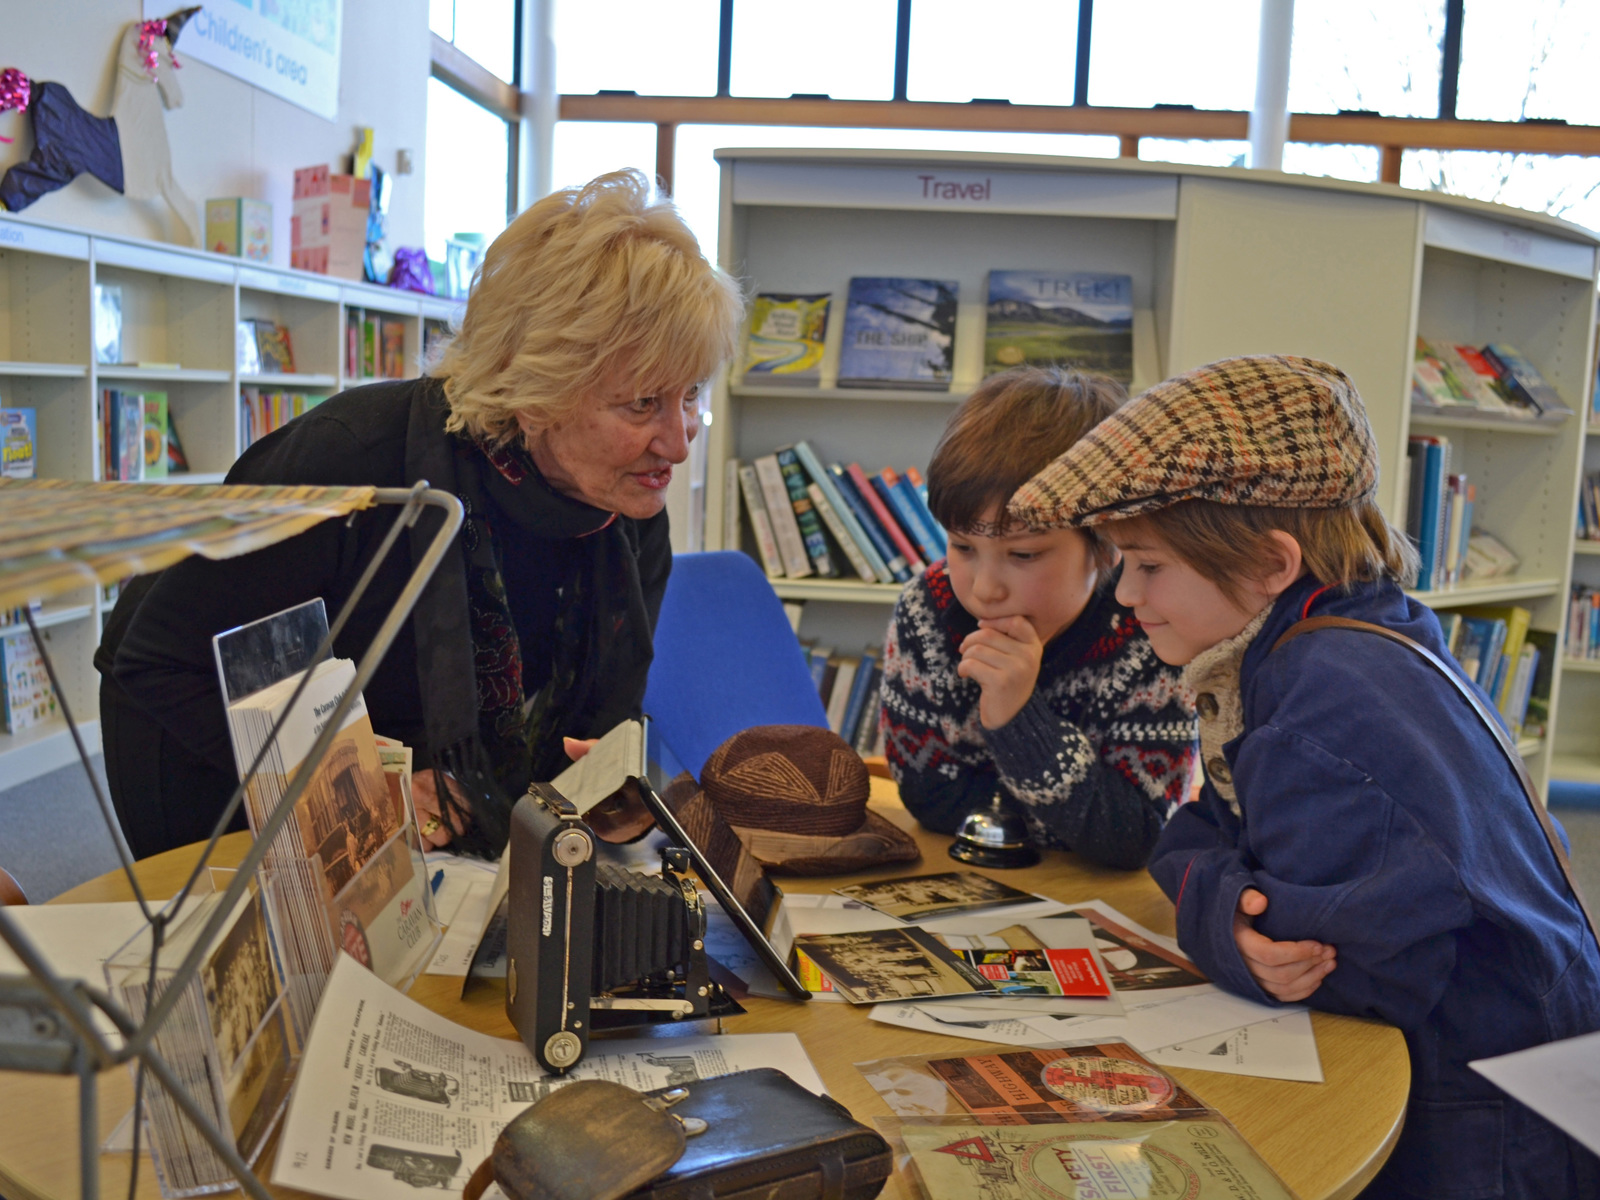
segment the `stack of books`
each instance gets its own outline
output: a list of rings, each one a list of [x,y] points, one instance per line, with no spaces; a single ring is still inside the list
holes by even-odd
[[[770,578],[836,578],[851,572],[865,582],[896,584],[905,582],[946,553],[946,533],[928,510],[919,471],[910,467],[903,473],[887,468],[869,476],[858,463],[824,465],[809,443],[802,441],[746,463],[729,460],[725,484],[724,541],[730,548],[741,545],[740,508],[747,514],[763,569]]]
[[[1512,345],[1495,341],[1482,346],[1417,338],[1412,387],[1412,407],[1429,412],[1473,411],[1520,420],[1560,423],[1573,412],[1533,364]]]
[[[1548,710],[1549,685],[1556,645],[1556,633],[1530,629],[1531,611],[1519,606],[1468,607],[1440,614],[1440,623],[1447,644],[1460,665],[1463,674],[1480,685],[1515,735],[1521,737],[1536,695],[1542,698],[1544,713]]]
[[[1090,272],[996,270],[989,272],[983,372],[987,375],[1023,364],[1069,366],[1131,382],[1133,366],[1132,276]],[[839,387],[948,390],[952,382],[960,284],[953,280],[875,276],[850,279],[836,373]],[[744,385],[786,384],[818,386],[823,370],[831,294],[760,293],[754,299],[742,367]]]
[[[167,392],[134,392],[108,388],[101,393],[97,426],[101,479],[109,481],[138,481],[163,478],[172,473],[188,471],[189,465],[170,412]]]
[[[1405,473],[1407,497],[1406,532],[1418,551],[1421,561],[1416,587],[1424,591],[1445,589],[1468,580],[1481,580],[1514,574],[1521,560],[1493,535],[1472,524],[1477,501],[1477,485],[1470,483],[1465,474],[1450,472],[1453,447],[1449,437],[1413,435],[1409,438]]]
[[[829,727],[865,757],[883,754],[883,735],[879,727],[880,695],[883,674],[881,649],[870,645],[859,655],[841,655],[812,641],[803,641],[802,645],[827,716]]]
[[[1572,658],[1593,660],[1600,657],[1600,590],[1583,584],[1573,584],[1569,603],[1567,637],[1567,655]]]
[[[405,353],[406,332],[404,319],[375,311],[351,307],[347,313],[345,352],[345,376],[349,379],[405,378],[407,374]]]
[[[239,435],[241,453],[255,441],[315,407],[328,397],[324,394],[268,389],[248,386],[242,388],[240,394]]]

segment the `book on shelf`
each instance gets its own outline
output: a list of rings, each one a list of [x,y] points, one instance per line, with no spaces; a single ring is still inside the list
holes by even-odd
[[[854,516],[863,533],[872,544],[878,560],[882,562],[889,578],[885,582],[905,582],[911,578],[911,572],[904,556],[889,538],[874,513],[860,494],[854,481],[843,464],[829,464],[828,471],[836,489]]]
[[[1468,539],[1466,554],[1463,565],[1463,578],[1481,580],[1514,575],[1520,566],[1520,558],[1492,534],[1474,526]]]
[[[743,376],[745,384],[785,384],[816,386],[820,379],[831,294],[758,293],[753,299],[744,355]]]
[[[1441,358],[1452,370],[1459,385],[1478,410],[1493,413],[1515,415],[1522,410],[1508,401],[1497,372],[1479,349],[1467,344],[1441,344],[1439,351]]]
[[[138,481],[144,478],[145,452],[145,422],[143,393],[104,389],[101,396],[99,430],[102,478],[109,481]]]
[[[859,655],[841,654],[830,646],[820,645],[813,640],[802,640],[801,644],[807,665],[823,705],[828,727],[864,755],[876,741],[880,690],[882,678],[881,648],[869,645]]]
[[[0,636],[0,675],[4,679],[3,705],[4,732],[14,734],[52,719],[58,711],[58,701],[43,660],[31,633],[25,629]]]
[[[895,277],[852,277],[846,307],[838,381],[841,387],[895,387],[948,391],[952,376],[959,282]]]
[[[862,722],[871,708],[871,718],[875,724],[877,712],[876,687],[881,678],[881,650],[873,645],[863,649],[854,673],[850,690],[843,707],[840,726],[836,731],[848,743],[855,745],[859,738]]]
[[[37,453],[36,410],[30,407],[22,408],[0,408],[0,478],[17,479],[33,479],[36,474]]]
[[[944,556],[947,550],[943,533],[910,483],[891,468],[885,468],[870,479],[889,509],[915,544],[923,560],[930,563]]]
[[[804,600],[783,600],[782,607],[786,618],[789,622],[792,630],[798,638],[804,611]]]
[[[1600,540],[1600,472],[1589,472],[1584,475],[1580,485],[1575,535],[1582,540]]]
[[[92,324],[92,333],[96,363],[104,365],[120,364],[123,360],[123,330],[122,289],[120,284],[97,283],[94,288]]]
[[[325,399],[325,395],[294,390],[284,390],[246,386],[240,392],[240,452],[259,439],[309,411]]]
[[[834,661],[834,669],[829,684],[829,692],[825,704],[825,714],[829,728],[836,734],[842,733],[845,715],[854,686],[855,679],[862,662],[858,656],[841,656]]]
[[[1600,590],[1583,584],[1573,584],[1569,601],[1566,645],[1568,657],[1583,659],[1600,658]]]
[[[803,440],[794,444],[793,449],[811,479],[811,485],[821,493],[821,503],[814,495],[813,500],[828,527],[863,580],[870,582],[892,583],[894,578],[876,545],[861,525],[854,510],[846,500],[833,475],[824,466],[808,442]]]
[[[260,361],[259,374],[295,374],[295,364],[288,327],[269,319],[253,319],[249,322],[253,328]]]
[[[764,572],[770,578],[783,578],[786,573],[783,557],[780,553],[771,518],[768,512],[761,484],[753,465],[729,460],[736,466],[739,488],[744,500],[744,507],[749,516]],[[728,545],[729,549],[739,549],[739,541],[737,535]]]
[[[1441,408],[1472,407],[1472,401],[1457,376],[1452,366],[1437,353],[1433,345],[1421,337],[1417,337],[1415,349],[1412,378],[1412,402],[1420,407]]]
[[[147,479],[164,478],[169,474],[170,460],[168,447],[169,419],[168,395],[164,392],[147,392],[142,395],[144,420],[143,435],[144,466],[142,475]]]
[[[263,371],[261,354],[257,340],[255,322],[250,319],[242,319],[237,322],[235,343],[237,372],[241,375],[259,375]]]
[[[1534,665],[1523,710],[1522,736],[1543,739],[1548,735],[1550,699],[1557,656],[1558,635],[1553,631],[1529,629],[1527,643],[1536,649],[1539,656]]]
[[[1504,392],[1512,401],[1529,409],[1538,420],[1559,421],[1573,414],[1571,409],[1531,362],[1509,343],[1491,342],[1483,347],[1483,355],[1498,374]]]
[[[809,480],[794,448],[790,446],[776,451],[775,456],[807,554],[818,576],[824,578],[836,578],[840,573],[829,551],[821,520],[809,492]]]
[[[203,1115],[229,1140],[247,1165],[255,1164],[286,1107],[303,1040],[289,1017],[262,903],[262,887],[250,886],[206,947],[200,970],[186,983],[174,1008],[154,1036],[154,1044]],[[157,942],[148,924],[105,961],[105,976],[111,993],[137,1022],[145,1019],[154,998],[169,990],[181,963],[203,937],[235,872],[213,869],[202,876],[183,909]],[[202,1139],[164,1087],[146,1087],[145,1118],[163,1196],[199,1196],[236,1186],[232,1172],[212,1147]]]
[[[1009,270],[989,271],[984,375],[1021,365],[1071,367],[1108,376],[1127,384],[1133,378],[1133,301],[1131,276],[1110,273]]]
[[[742,544],[740,518],[741,514],[739,474],[740,462],[730,457],[724,464],[724,480],[722,545],[724,549],[739,550]]]
[[[789,497],[789,491],[775,453],[754,458],[752,465],[757,477],[786,575],[791,578],[806,578],[816,573],[813,566]]]
[[[1529,609],[1515,605],[1498,606],[1473,606],[1460,609],[1463,622],[1475,620],[1488,623],[1490,636],[1481,656],[1475,679],[1488,695],[1491,702],[1509,721],[1512,715],[1517,665],[1529,631],[1532,615]]]
[[[405,377],[405,322],[400,318],[386,319],[380,322],[379,373],[383,378],[400,379]]]
[[[360,325],[360,355],[361,375],[365,378],[376,378],[379,373],[380,352],[379,348],[380,336],[380,320],[375,314],[363,313]]]
[[[846,473],[857,494],[868,508],[886,537],[904,560],[910,575],[919,574],[926,565],[911,537],[905,532],[881,495],[873,479],[868,476],[857,462],[846,466]]]
[[[1434,590],[1452,586],[1480,574],[1482,564],[1473,559],[1471,545],[1477,490],[1464,474],[1450,473],[1453,445],[1448,437],[1413,435],[1408,442],[1406,467],[1408,503],[1405,530],[1419,553],[1420,565],[1416,586],[1422,590]]]

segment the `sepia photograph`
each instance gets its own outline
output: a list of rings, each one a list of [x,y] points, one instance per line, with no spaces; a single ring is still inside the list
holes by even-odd
[[[794,942],[832,981],[841,995],[851,1003],[860,1004],[991,993],[994,987],[975,969],[959,960],[932,935],[916,927],[833,934],[799,935]]]
[[[986,910],[1036,900],[1035,896],[973,872],[948,872],[938,874],[881,880],[838,889],[838,893],[867,905],[880,912],[908,922]]]
[[[279,1110],[287,1098],[291,1077],[290,1045],[285,1022],[284,1008],[280,1005],[268,1020],[233,1072],[225,1077],[225,1095],[230,1121],[241,1149],[254,1148],[269,1130]]]
[[[310,787],[296,808],[304,850],[321,858],[326,898],[332,899],[386,842],[398,827],[396,813],[366,716],[343,729],[326,754]]]
[[[212,1029],[224,1071],[230,1073],[279,993],[259,895],[251,894],[203,968],[203,986]]]

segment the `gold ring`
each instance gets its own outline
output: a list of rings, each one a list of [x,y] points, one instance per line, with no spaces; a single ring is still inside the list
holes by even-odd
[[[436,818],[431,817],[421,825],[419,832],[425,837],[429,837],[436,833],[441,827],[440,821]]]

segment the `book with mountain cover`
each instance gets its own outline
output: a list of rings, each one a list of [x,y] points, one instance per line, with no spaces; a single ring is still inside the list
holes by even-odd
[[[1111,273],[1014,270],[992,270],[989,275],[984,375],[1021,365],[1070,367],[1109,376],[1126,384],[1133,378],[1133,293],[1131,276]]]
[[[947,391],[952,378],[959,281],[892,277],[857,277],[850,280],[838,380],[841,387],[898,387]]]
[[[774,383],[815,386],[820,380],[831,294],[800,294],[760,293],[753,298],[745,349],[744,374],[746,384]]]

